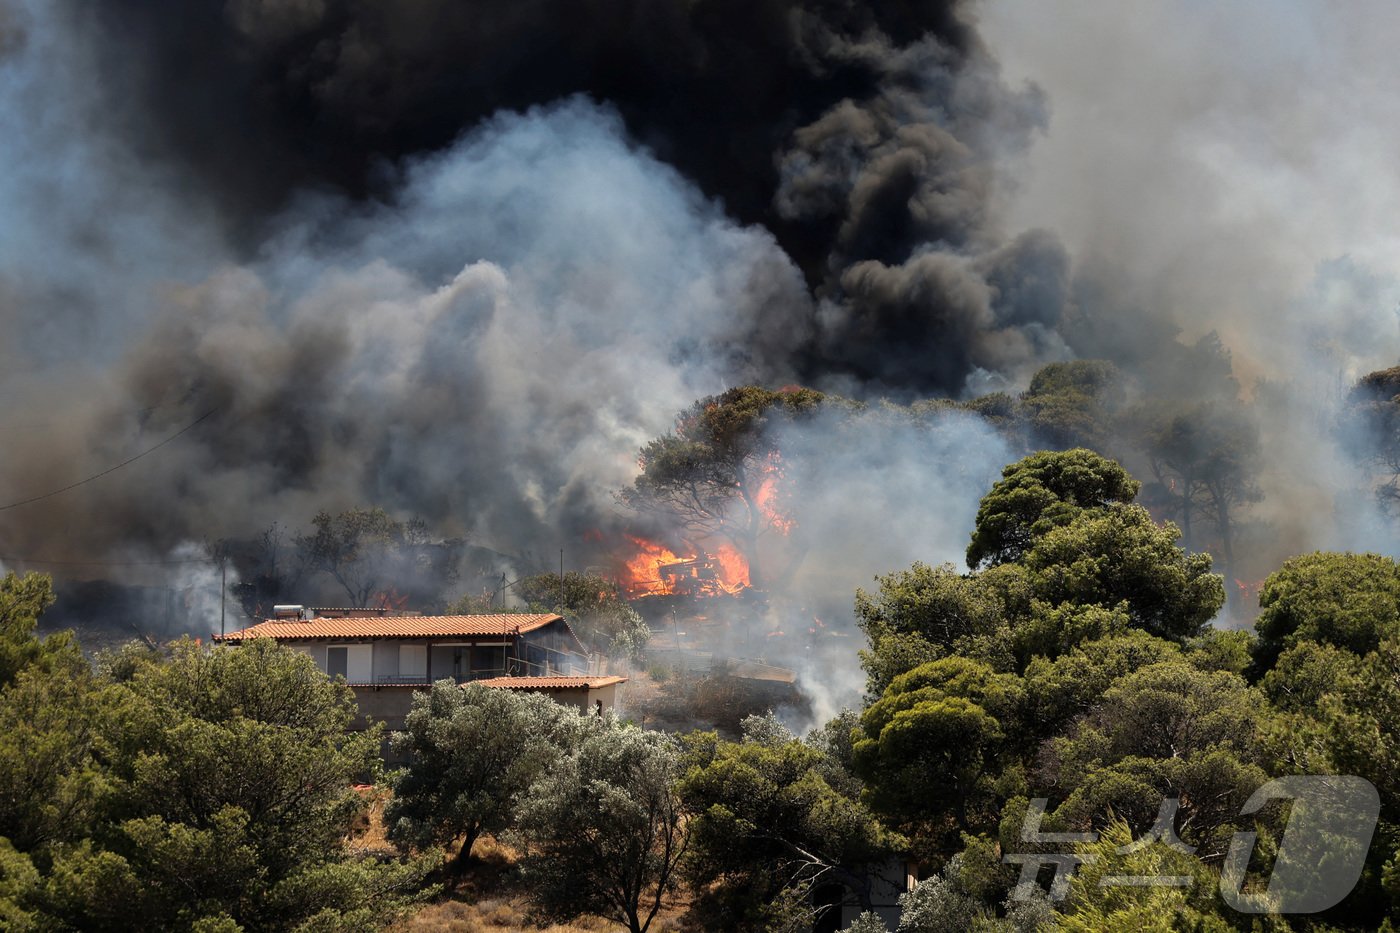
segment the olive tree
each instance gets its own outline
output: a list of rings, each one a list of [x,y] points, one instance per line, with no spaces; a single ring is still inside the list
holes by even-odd
[[[436,682],[430,691],[416,694],[403,731],[391,738],[394,751],[407,757],[408,765],[391,777],[394,796],[384,812],[392,841],[419,848],[463,840],[455,865],[460,869],[469,859],[474,841],[484,833],[500,833],[514,824],[521,801],[534,782],[577,745],[587,720],[571,707],[564,707],[542,694],[492,689],[476,684],[458,685],[448,679]]]
[[[633,933],[644,933],[655,918],[665,895],[675,887],[678,868],[687,848],[686,826],[674,787],[680,772],[681,755],[676,740],[664,734],[621,724],[610,718],[587,720],[587,733],[576,750],[562,759],[537,781],[518,809],[518,838],[527,852],[521,868],[540,914],[564,922],[587,913],[624,924]]]

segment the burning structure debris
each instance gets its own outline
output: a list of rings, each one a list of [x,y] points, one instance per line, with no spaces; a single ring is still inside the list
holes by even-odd
[[[662,546],[640,539],[634,539],[639,547],[639,555],[625,562],[626,572],[621,584],[630,597],[650,595],[677,595],[699,597],[717,596],[721,594],[736,595],[750,586],[746,564],[736,550],[722,548],[718,554],[710,555],[703,552],[691,557],[679,557]]]

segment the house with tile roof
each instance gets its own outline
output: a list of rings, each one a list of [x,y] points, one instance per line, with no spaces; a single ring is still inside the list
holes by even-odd
[[[496,689],[504,689],[543,693],[563,705],[579,707],[584,712],[593,713],[599,710],[612,710],[615,706],[618,686],[627,681],[625,677],[613,675],[575,675],[571,676],[509,676],[476,681],[482,685]]]
[[[270,618],[236,632],[214,636],[215,643],[234,644],[265,636],[309,655],[326,675],[343,677],[359,701],[361,727],[367,719],[384,722],[391,730],[401,728],[415,691],[427,689],[435,680],[450,679],[460,683],[479,681],[498,687],[508,680],[538,681],[534,689],[570,695],[579,691],[606,690],[611,685],[565,687],[544,682],[587,676],[590,666],[587,649],[565,619],[556,614],[512,614],[429,616],[382,609],[309,609],[299,606],[282,606]]]

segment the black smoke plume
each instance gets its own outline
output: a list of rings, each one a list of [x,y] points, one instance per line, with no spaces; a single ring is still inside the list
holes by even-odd
[[[362,201],[393,203],[400,193],[404,160],[443,149],[494,114],[582,95],[616,109],[633,141],[677,169],[738,223],[766,227],[801,270],[823,308],[813,327],[797,331],[783,364],[812,384],[838,379],[891,392],[962,392],[970,375],[1020,376],[1030,363],[1068,355],[1053,333],[1063,303],[1062,290],[1042,296],[1031,330],[999,279],[1055,282],[1067,274],[1063,252],[1042,243],[1004,250],[990,207],[997,152],[1022,147],[1045,115],[1036,92],[1011,93],[1001,84],[963,3],[758,0],[509,0],[380,2],[350,0],[110,0],[96,6],[72,3],[68,15],[83,25],[103,77],[105,113],[127,140],[178,168],[192,191],[213,200],[218,216],[244,252],[254,251],[306,192],[329,192]]]

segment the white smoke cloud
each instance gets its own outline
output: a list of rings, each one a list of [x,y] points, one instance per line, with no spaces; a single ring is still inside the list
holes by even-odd
[[[176,617],[170,621],[175,632],[190,632],[203,639],[222,630],[235,631],[246,624],[237,602],[230,594],[239,582],[239,577],[232,565],[221,569],[219,562],[210,560],[207,548],[195,542],[183,542],[168,553],[166,558],[172,568],[163,582],[170,595]]]
[[[979,500],[999,477],[1002,467],[1016,457],[1006,440],[980,419],[957,411],[914,418],[904,411],[876,409],[854,418],[828,415],[815,424],[805,424],[782,438],[785,472],[801,493],[794,513],[800,525],[793,531],[802,559],[776,608],[788,630],[810,629],[808,645],[799,657],[782,660],[800,670],[803,689],[813,704],[811,721],[799,726],[819,725],[846,708],[858,708],[866,683],[855,657],[864,639],[853,623],[852,598],[856,588],[875,589],[874,577],[908,567],[915,562],[962,567]]]
[[[1269,403],[1257,409],[1264,448],[1263,493],[1253,516],[1273,526],[1259,544],[1258,573],[1293,554],[1318,548],[1400,550],[1393,530],[1378,513],[1356,453],[1365,444],[1342,429],[1345,395],[1358,376],[1400,362],[1400,239],[1393,220],[1400,211],[1400,183],[1392,159],[1400,144],[1400,65],[1389,38],[1400,25],[1400,10],[1379,1],[1328,8],[1289,0],[1208,6],[1177,0],[1127,6],[1050,7],[1022,0],[987,0],[979,23],[1010,81],[1032,80],[1044,88],[1052,110],[1044,135],[1022,159],[1020,185],[1002,189],[1002,207],[1012,224],[1046,226],[1067,245],[1099,334],[1112,329],[1118,346],[1137,344],[1142,359],[1176,326],[1187,343],[1214,329],[1228,346],[1246,397],[1262,393]]]
[[[1392,158],[1400,142],[1400,103],[1392,92],[1400,78],[1400,65],[1389,38],[1400,25],[1400,9],[1379,1],[1332,8],[1288,0],[1209,6],[1174,0],[1143,5],[1054,8],[1023,0],[987,0],[979,22],[1010,81],[1034,80],[1052,101],[1046,133],[1025,157],[1021,183],[1002,192],[1014,225],[1047,227],[1059,235],[1079,261],[1111,267],[1127,285],[1122,304],[1141,313],[1178,322],[1191,338],[1218,329],[1246,376],[1286,374],[1290,368],[1314,365],[1312,346],[1320,330],[1337,340],[1340,324],[1355,325],[1361,309],[1345,295],[1320,287],[1342,259],[1384,285],[1390,299],[1368,301],[1364,313],[1368,344],[1330,363],[1349,379],[1400,359],[1400,325],[1393,300],[1400,276],[1400,237],[1392,220],[1400,210],[1400,184]]]

